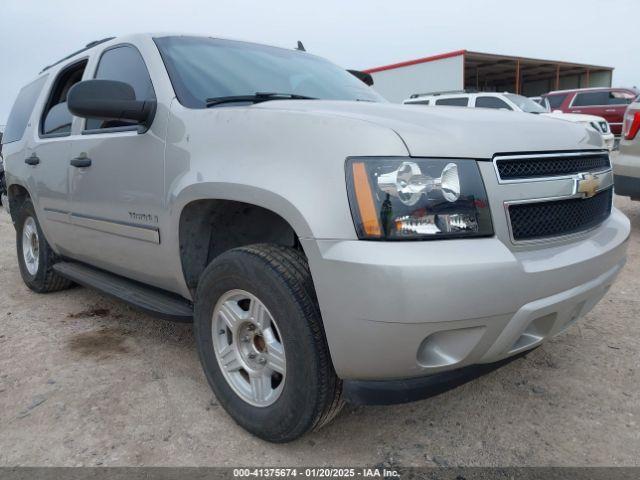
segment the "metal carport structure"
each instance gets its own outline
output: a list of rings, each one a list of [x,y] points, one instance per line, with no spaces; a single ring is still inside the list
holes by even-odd
[[[374,88],[391,101],[399,102],[415,93],[471,89],[482,91],[508,91],[533,96],[559,89],[611,86],[613,68],[604,66],[485,53],[468,50],[460,50],[452,52],[363,70],[373,76]]]

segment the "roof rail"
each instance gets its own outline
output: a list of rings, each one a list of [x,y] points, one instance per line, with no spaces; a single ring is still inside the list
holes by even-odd
[[[446,94],[472,93],[478,93],[478,89],[471,88],[469,89],[457,90],[441,91],[437,91],[422,93],[415,93],[410,96],[411,99],[418,98],[424,96],[431,95],[436,96]]]
[[[102,39],[90,42],[86,44],[84,48],[80,49],[49,65],[44,67],[40,72],[41,73],[66,60],[78,54],[96,46],[103,43],[111,40],[116,37],[107,37]]]

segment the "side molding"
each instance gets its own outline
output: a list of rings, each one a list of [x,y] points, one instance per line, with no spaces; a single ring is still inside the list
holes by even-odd
[[[85,216],[57,210],[49,209],[45,209],[45,215],[48,220],[64,223],[124,237],[156,244],[160,244],[160,240],[159,229],[152,227],[142,226]]]

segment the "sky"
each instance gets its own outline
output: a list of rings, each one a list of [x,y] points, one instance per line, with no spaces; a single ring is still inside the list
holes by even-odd
[[[300,39],[308,51],[326,58],[346,68],[364,69],[460,49],[609,66],[615,67],[613,86],[640,86],[640,57],[635,27],[640,9],[638,0],[510,0],[450,0],[446,1],[414,0],[325,0],[312,2],[301,0],[111,0],[98,2],[90,0],[1,0],[0,5],[0,126],[5,124],[17,92],[45,66],[80,48],[92,40],[138,32],[174,32],[200,34],[246,40],[293,48]]]

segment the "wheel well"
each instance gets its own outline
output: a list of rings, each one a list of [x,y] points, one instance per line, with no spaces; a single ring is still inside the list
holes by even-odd
[[[26,200],[30,198],[28,191],[24,187],[15,184],[8,187],[7,192],[11,217],[13,222],[15,222],[19,211],[22,206]]]
[[[252,204],[227,200],[199,200],[186,205],[181,214],[179,228],[179,242],[182,267],[186,282],[190,290],[195,291],[200,275],[210,262],[222,253],[233,248],[258,243],[269,243],[298,248],[302,251],[298,238],[293,228],[282,217],[268,209]]]

